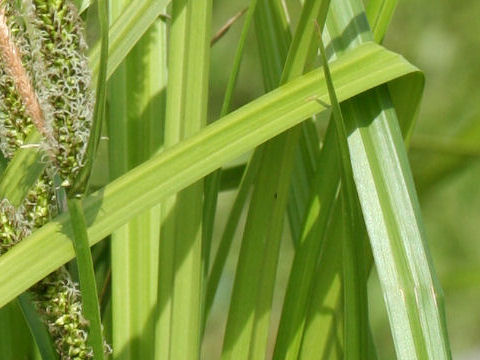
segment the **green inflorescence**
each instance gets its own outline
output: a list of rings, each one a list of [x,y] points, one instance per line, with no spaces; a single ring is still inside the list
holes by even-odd
[[[63,267],[38,283],[33,287],[37,307],[45,319],[55,344],[56,349],[62,359],[88,359],[93,358],[92,350],[87,344],[87,336],[88,324],[82,315],[82,306],[77,284],[72,281],[69,273]],[[48,306],[38,306],[38,304],[44,304]]]
[[[36,228],[43,226],[49,219],[55,215],[57,211],[55,206],[56,198],[51,181],[45,172],[30,190],[20,207],[16,208],[9,203],[7,199],[3,199],[0,203],[0,255],[8,251],[10,248],[32,232]]]
[[[45,120],[44,130],[48,131],[43,147],[49,156],[46,169],[18,208],[13,207],[6,199],[0,201],[0,256],[34,230],[42,226],[58,213],[53,177],[59,175],[66,187],[70,185],[81,167],[91,125],[93,94],[90,88],[90,75],[85,55],[86,45],[83,39],[81,23],[72,4],[64,0],[22,0],[20,8],[16,0],[0,2],[4,9],[13,42],[17,48],[23,64],[33,86]],[[36,307],[47,325],[61,359],[93,359],[91,348],[87,345],[88,325],[82,314],[81,298],[77,284],[73,282],[65,268],[60,268],[32,288]],[[27,137],[35,126],[19,93],[12,73],[8,71],[0,56],[0,149],[7,159],[11,159],[17,150],[24,145]]]
[[[6,252],[14,245],[27,235],[29,234],[30,230],[29,225],[26,221],[23,215],[23,212],[19,211],[8,202],[9,201],[5,199],[0,202],[0,232],[1,236],[0,243],[0,255]]]
[[[15,87],[14,81],[12,77],[6,69],[2,59],[0,57],[0,148],[4,155],[8,158],[12,157],[17,148],[24,143],[27,136],[33,128],[33,123],[27,112],[22,100]],[[25,27],[20,20],[15,8],[11,2],[6,1],[2,5],[5,10],[8,22],[8,26],[14,39],[14,42],[20,53],[26,71],[31,75],[32,68],[30,50],[30,44],[26,34]]]
[[[63,185],[67,187],[73,183],[80,168],[82,167],[91,127],[94,99],[90,84],[91,77],[86,56],[86,45],[83,34],[82,24],[73,5],[66,0],[30,0],[30,6],[26,7],[27,20],[31,24],[27,28],[32,49],[32,55],[36,60],[34,64],[34,81],[40,104],[43,110],[48,127],[52,129],[52,136],[54,143],[50,145],[55,157],[56,168],[63,180]]]

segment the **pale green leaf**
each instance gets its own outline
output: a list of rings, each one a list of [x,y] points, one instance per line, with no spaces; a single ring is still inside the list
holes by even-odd
[[[326,101],[328,96],[321,71],[313,71],[301,77],[233,112],[186,140],[141,165],[85,199],[84,204],[91,244],[96,243],[141,212],[153,206],[169,195],[176,193],[231,160],[311,116],[326,109],[316,99]],[[0,279],[0,304],[4,304],[52,271],[73,257],[73,248],[70,240],[71,226],[68,215],[62,215],[37,231],[0,258],[0,271],[8,275]],[[367,43],[347,53],[331,65],[332,76],[339,100],[344,100],[368,89],[400,77],[410,80],[418,77],[418,70],[403,58],[372,43]]]
[[[199,358],[203,325],[204,303],[205,259],[202,228],[203,214],[203,178],[198,180],[167,200],[163,205],[162,243],[160,254],[160,274],[165,269],[167,274],[173,275],[170,279],[162,277],[160,281],[173,282],[170,293],[163,294],[171,298],[169,353],[168,358],[174,360],[194,360]],[[179,142],[195,135],[207,123],[207,106],[210,52],[210,36],[212,0],[184,0],[172,2],[172,24],[170,31],[168,61],[168,79],[164,145],[167,150]],[[159,360],[167,357],[158,355]],[[173,265],[171,269],[165,267]],[[159,349],[162,353],[166,350]]]
[[[450,359],[450,353],[445,324],[441,292],[430,261],[420,214],[420,210],[410,170],[401,128],[386,86],[382,86],[360,95],[342,104],[342,111],[349,128],[349,145],[355,181],[373,253],[384,295],[398,357],[402,359]],[[329,38],[334,39],[331,50],[338,54],[372,38],[364,12],[362,2],[358,0],[344,0],[333,3],[332,16],[328,21]],[[343,33],[346,27],[353,28],[350,37],[339,38],[336,34]],[[415,102],[411,101],[410,107],[416,109]],[[402,110],[399,115],[404,116],[406,112]],[[421,95],[416,95],[417,102]]]
[[[370,25],[375,41],[381,43],[385,35],[386,30],[390,23],[397,4],[399,0],[369,0],[366,9],[366,14],[369,21]]]

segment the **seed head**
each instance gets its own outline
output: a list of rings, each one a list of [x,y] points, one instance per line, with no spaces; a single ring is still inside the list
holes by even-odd
[[[82,167],[91,127],[94,103],[94,96],[90,86],[91,76],[86,55],[87,46],[84,39],[83,26],[75,8],[70,2],[63,0],[24,0],[28,35],[31,45],[31,54],[34,59],[33,66],[34,81],[38,98],[45,115],[45,120],[52,132],[51,152],[55,155],[55,166],[64,181],[65,186],[72,184],[80,168]]]
[[[85,54],[86,47],[80,21],[72,4],[64,0],[22,0],[20,8],[17,0],[0,0],[0,149],[7,159],[12,157],[35,126],[43,134],[45,141],[42,145],[47,152],[48,163],[45,171],[29,192],[20,207],[15,208],[6,200],[0,201],[0,255],[33,231],[42,226],[57,214],[55,191],[52,180],[54,174],[60,174],[64,184],[71,184],[81,166],[88,141],[93,105],[93,94],[90,88],[90,75]],[[93,353],[87,342],[88,324],[82,314],[81,298],[77,284],[73,282],[65,268],[60,268],[32,288],[36,306],[47,325],[61,359],[93,359]],[[106,354],[110,350],[106,344]]]

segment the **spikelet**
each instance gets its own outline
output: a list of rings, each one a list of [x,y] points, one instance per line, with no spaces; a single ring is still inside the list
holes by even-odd
[[[93,351],[87,344],[87,336],[88,324],[82,314],[82,307],[78,285],[71,278],[69,273],[63,267],[39,282],[33,288],[37,310],[41,313],[48,327],[48,329],[54,341],[55,348],[61,359],[69,360],[72,359],[93,359]]]
[[[30,53],[30,44],[25,31],[25,27],[20,18],[12,1],[3,1],[0,6],[0,48],[1,52],[0,63],[0,149],[6,158],[11,158],[19,146],[21,146],[32,129],[34,125],[31,117],[27,110],[24,100],[25,97],[20,94],[18,90],[22,82],[28,81],[32,74],[32,61]],[[22,88],[25,92],[32,92],[32,85],[27,83],[27,86]]]
[[[91,76],[86,55],[87,46],[84,37],[81,21],[74,6],[66,0],[22,0],[22,17],[17,14],[14,0],[2,2],[7,27],[0,32],[0,41],[4,33],[6,38],[0,45],[3,49],[0,64],[0,149],[6,157],[10,158],[18,147],[22,144],[34,125],[43,135],[46,141],[42,145],[49,155],[53,166],[62,178],[64,187],[70,187],[83,164],[92,122],[94,103],[94,93],[90,86]]]
[[[73,6],[66,0],[22,0],[21,4],[16,0],[0,0],[0,149],[6,158],[12,158],[16,150],[21,147],[34,126],[41,132],[45,140],[41,146],[48,153],[47,168],[29,192],[21,205],[16,209],[5,199],[0,202],[0,256],[35,229],[42,226],[58,213],[52,178],[56,173],[63,179],[63,185],[67,187],[71,184],[82,164],[88,139],[93,107],[93,93],[90,89],[90,75],[85,55],[86,45],[84,41],[80,22]],[[93,359],[92,349],[87,345],[88,324],[82,314],[81,298],[77,284],[73,282],[65,268],[61,268],[31,288],[36,308],[41,313],[55,344],[55,348],[62,359]],[[106,344],[106,352],[110,351]]]
[[[87,46],[84,37],[82,25],[75,8],[70,2],[63,0],[24,0],[28,36],[31,43],[31,54],[34,59],[33,66],[33,77],[38,98],[45,117],[46,131],[52,131],[50,138],[50,152],[54,154],[55,167],[63,180],[63,186],[70,187],[83,164],[92,122],[94,103],[94,95],[90,85],[91,76],[86,55]]]

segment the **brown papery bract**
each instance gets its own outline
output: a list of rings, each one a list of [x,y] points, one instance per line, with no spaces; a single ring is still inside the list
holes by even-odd
[[[12,40],[12,36],[7,23],[7,19],[4,8],[0,6],[0,53],[2,58],[6,65],[8,71],[14,80],[16,89],[22,98],[28,113],[37,129],[45,136],[47,136],[44,115],[33,87],[26,71],[22,63],[20,53],[17,47]]]

